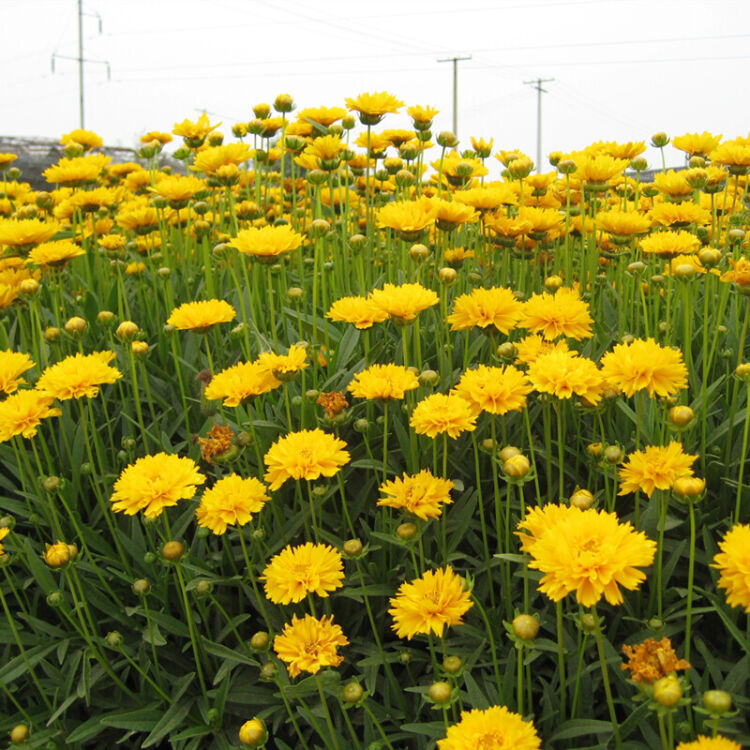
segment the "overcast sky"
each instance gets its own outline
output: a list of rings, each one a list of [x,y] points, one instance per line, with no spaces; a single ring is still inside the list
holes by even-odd
[[[660,129],[673,136],[706,130],[729,137],[749,134],[747,84],[750,55],[750,1],[735,0],[368,0],[84,0],[84,56],[97,61],[85,65],[86,127],[100,133],[107,144],[132,146],[147,129],[171,131],[174,123],[205,110],[231,140],[230,124],[252,118],[251,106],[281,93],[292,93],[298,107],[342,105],[345,97],[385,89],[411,104],[428,104],[440,108],[434,131],[452,128],[452,64],[436,62],[443,57],[472,56],[459,64],[459,137],[466,148],[471,135],[495,139],[495,148],[519,148],[535,158],[537,92],[523,81],[553,77],[543,97],[543,152],[581,148],[594,140],[647,140]],[[0,135],[57,137],[78,126],[78,69],[78,43],[77,0],[0,0],[2,22]],[[409,117],[388,115],[383,127],[408,127]],[[670,148],[669,163],[681,163],[678,153]],[[653,164],[658,156],[651,150],[647,156]]]

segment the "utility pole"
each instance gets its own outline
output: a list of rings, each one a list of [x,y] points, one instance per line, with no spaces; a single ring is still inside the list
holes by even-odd
[[[51,69],[54,74],[55,70],[55,63],[56,59],[62,59],[76,61],[78,65],[79,101],[79,126],[82,130],[85,126],[84,85],[84,63],[90,63],[101,64],[107,66],[107,74],[108,80],[111,80],[111,69],[108,61],[85,59],[83,52],[83,16],[88,15],[95,16],[98,20],[98,26],[99,34],[102,34],[102,20],[98,13],[84,13],[83,9],[82,0],[77,0],[78,30],[78,55],[74,57],[59,54],[54,52],[51,59]]]
[[[453,62],[453,132],[457,137],[458,133],[458,107],[457,103],[458,95],[458,61],[472,60],[471,56],[459,57],[453,57],[436,60],[438,63],[449,62]]]
[[[536,169],[537,173],[541,173],[542,149],[542,93],[548,93],[542,87],[542,83],[555,81],[555,78],[536,78],[538,79],[522,82],[526,85],[530,85],[537,90],[537,152]]]

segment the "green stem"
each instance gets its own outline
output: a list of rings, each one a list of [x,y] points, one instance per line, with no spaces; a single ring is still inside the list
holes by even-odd
[[[622,744],[613,699],[605,653],[602,633],[596,605],[593,605],[591,609],[595,624],[595,631],[597,647],[600,663],[607,702],[617,750],[621,750]]]

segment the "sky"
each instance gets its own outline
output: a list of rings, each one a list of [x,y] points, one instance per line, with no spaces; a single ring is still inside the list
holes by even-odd
[[[750,123],[745,83],[750,56],[750,2],[743,0],[367,0],[83,0],[83,35],[85,66],[85,127],[99,133],[108,145],[133,146],[146,130],[170,131],[177,121],[196,118],[205,110],[231,141],[231,124],[252,118],[252,106],[289,92],[298,106],[343,106],[345,98],[365,92],[388,91],[409,104],[432,105],[440,110],[432,131],[452,130],[452,64],[437,60],[453,56],[472,58],[458,63],[458,131],[461,149],[470,147],[469,137],[494,138],[495,149],[519,149],[536,158],[538,94],[527,81],[548,77],[542,97],[542,152],[575,150],[597,140],[646,141],[658,130],[673,136],[705,130],[729,138],[748,134]],[[0,0],[3,41],[0,51],[0,135],[56,137],[79,126],[77,60],[78,50],[77,0]],[[387,115],[382,127],[410,127],[407,114]],[[667,164],[683,164],[682,154],[668,146]],[[650,148],[646,155],[652,165],[661,166],[659,153]]]

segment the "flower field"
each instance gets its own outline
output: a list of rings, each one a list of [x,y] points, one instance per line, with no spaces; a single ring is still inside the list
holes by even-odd
[[[49,191],[34,191],[14,166],[15,154],[0,154],[0,733],[18,748],[250,748],[469,750],[596,748],[733,750],[750,745],[750,469],[747,464],[750,423],[750,137],[654,134],[650,144],[686,169],[647,172],[646,142],[598,142],[581,151],[550,153],[548,172],[517,151],[496,150],[493,141],[432,132],[436,110],[375,92],[346,100],[346,106],[297,109],[288,94],[259,106],[225,138],[207,116],[143,135],[135,163],[112,164],[97,134],[80,129],[62,136],[67,155],[44,172]],[[409,115],[410,129],[387,128],[394,114]]]

